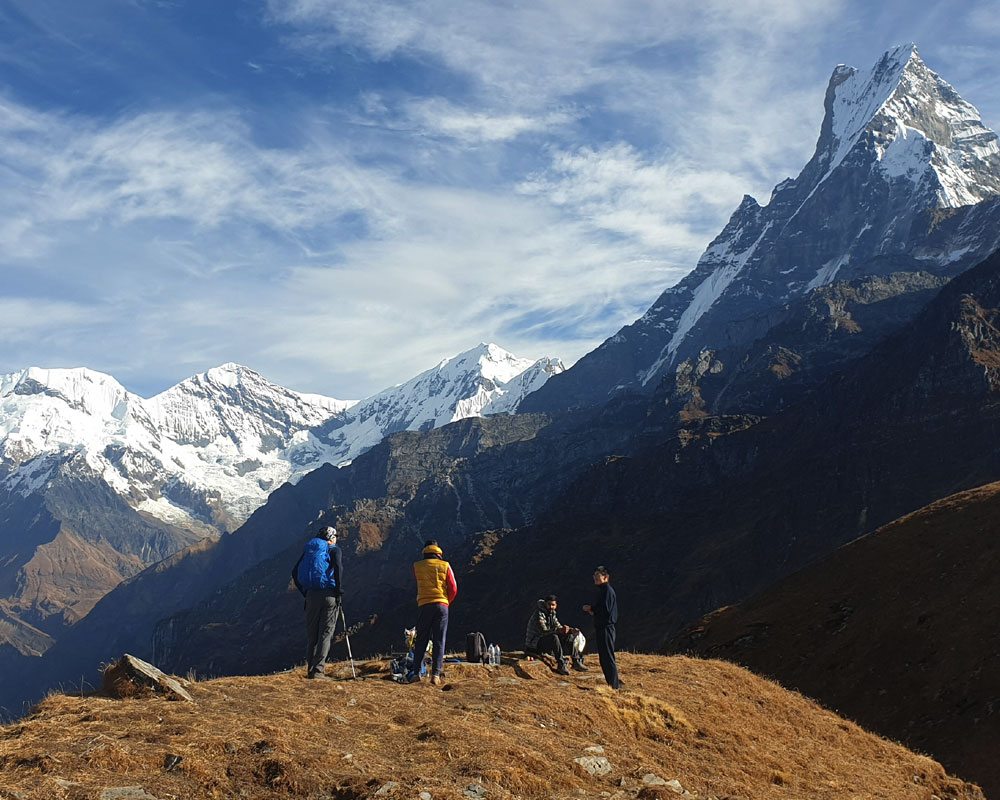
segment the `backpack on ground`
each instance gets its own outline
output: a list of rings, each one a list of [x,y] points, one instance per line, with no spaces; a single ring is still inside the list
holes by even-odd
[[[470,663],[485,663],[487,658],[487,644],[484,634],[480,632],[472,632],[467,634],[466,641],[466,661]]]

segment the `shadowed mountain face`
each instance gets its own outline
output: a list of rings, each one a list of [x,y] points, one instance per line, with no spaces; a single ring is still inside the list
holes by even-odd
[[[1000,154],[996,134],[984,127],[977,111],[923,63],[912,44],[890,51],[868,72],[841,66],[834,70],[825,99],[826,112],[815,153],[798,177],[778,183],[765,207],[748,195],[687,277],[664,292],[641,319],[621,330],[523,402],[520,410],[547,412],[602,402],[623,391],[653,392],[662,377],[705,350],[744,350],[783,317],[784,307],[810,291],[834,282],[905,272],[926,272],[948,278],[979,262],[1000,246]]]
[[[0,522],[6,534],[0,541],[0,598],[4,598],[0,608],[13,627],[0,626],[0,641],[9,642],[25,654],[49,645],[35,636],[33,645],[23,638],[31,627],[47,633],[46,639],[86,615],[97,601],[115,586],[155,562],[201,538],[196,534],[145,516],[133,509],[79,455],[72,455],[46,466],[47,476],[44,485],[27,494],[0,483],[0,507],[4,510]]]
[[[996,621],[1000,608],[1000,484],[994,483],[938,501],[848,545],[737,606],[723,608],[686,629],[670,643],[669,649],[732,660],[799,690],[860,723],[920,751],[931,752],[952,770],[981,784],[989,797],[1000,793],[1000,770],[995,757],[999,747],[1000,635]]]

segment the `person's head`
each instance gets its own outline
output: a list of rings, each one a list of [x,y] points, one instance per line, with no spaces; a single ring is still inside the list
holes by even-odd
[[[338,534],[336,528],[332,526],[324,526],[320,532],[320,538],[324,538],[330,545],[336,544]]]
[[[425,559],[432,558],[441,558],[443,552],[436,540],[431,539],[426,541],[423,548],[422,554]]]
[[[595,585],[601,585],[607,583],[610,578],[610,574],[606,567],[602,566],[598,566],[593,573],[593,578]]]
[[[550,594],[544,598],[545,606],[546,610],[551,611],[549,612],[557,610],[558,603],[556,595]]]

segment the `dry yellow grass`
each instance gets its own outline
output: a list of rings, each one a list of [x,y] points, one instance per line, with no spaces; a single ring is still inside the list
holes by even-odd
[[[358,681],[341,665],[327,669],[337,682],[306,681],[302,670],[266,676],[217,679],[189,686],[197,706],[141,692],[126,698],[51,696],[27,719],[0,729],[0,797],[97,800],[106,787],[138,786],[158,800],[209,798],[368,798],[413,798],[426,791],[436,800],[461,799],[469,786],[481,785],[484,798],[639,798],[643,800],[677,796],[669,786],[649,785],[642,778],[652,773],[701,798],[907,798],[982,798],[976,787],[948,777],[937,763],[868,733],[800,696],[725,662],[623,653],[620,666],[630,689],[616,694],[594,673],[562,679],[541,664],[447,665],[445,685],[399,685],[387,680],[385,662],[360,663]],[[607,758],[612,772],[599,778],[586,774],[573,759],[585,756]]]

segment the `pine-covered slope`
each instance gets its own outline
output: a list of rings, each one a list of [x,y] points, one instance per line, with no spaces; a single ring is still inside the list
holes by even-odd
[[[745,348],[782,318],[783,306],[806,293],[830,283],[918,270],[949,278],[985,258],[1000,245],[1000,151],[996,134],[984,126],[976,109],[923,63],[912,43],[888,51],[869,72],[841,66],[834,69],[825,98],[826,111],[815,153],[798,177],[780,182],[764,207],[748,195],[687,277],[661,295],[642,318],[624,328],[524,402],[524,411],[545,411],[598,403],[622,391],[653,391],[662,377],[706,349]]]

